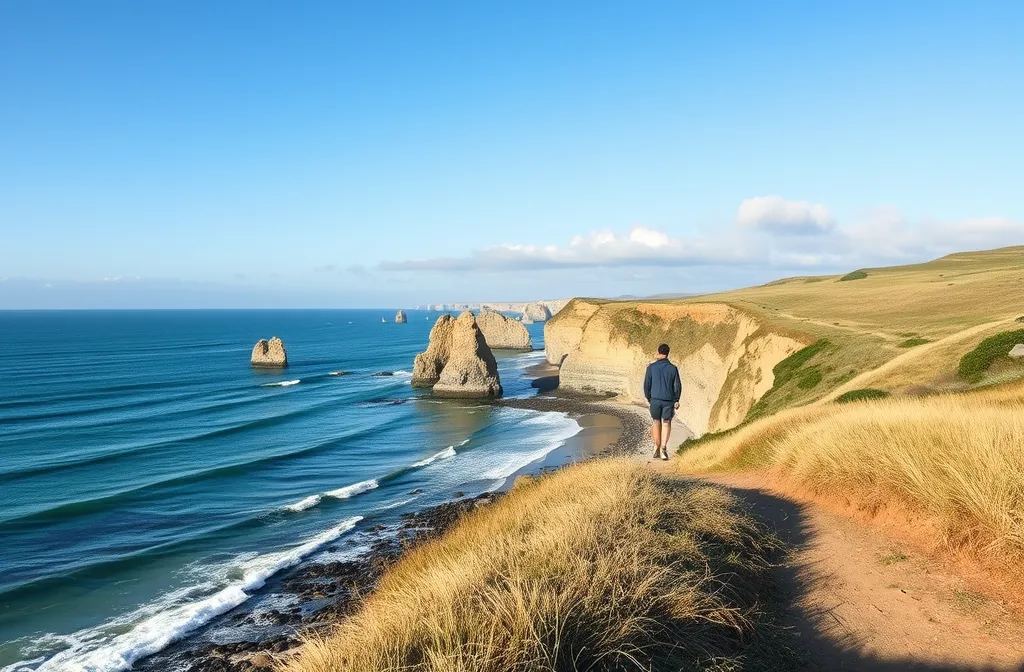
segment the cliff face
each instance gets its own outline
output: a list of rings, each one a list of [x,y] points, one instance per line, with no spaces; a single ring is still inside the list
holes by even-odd
[[[560,386],[575,390],[616,393],[629,402],[644,403],[642,386],[645,368],[653,359],[656,346],[664,341],[671,346],[670,360],[680,368],[683,387],[679,416],[697,435],[738,426],[752,406],[774,385],[773,366],[805,345],[798,340],[776,332],[751,315],[725,304],[705,303],[686,304],[609,302],[574,299],[545,325],[545,342],[548,362],[560,365]]]

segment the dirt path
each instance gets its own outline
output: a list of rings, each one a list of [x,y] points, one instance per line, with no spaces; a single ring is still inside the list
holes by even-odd
[[[728,475],[706,479],[727,487],[752,506],[755,513],[785,542],[789,550],[783,562],[776,568],[783,623],[792,630],[796,647],[814,670],[1024,670],[1024,629],[1019,621],[998,603],[966,588],[964,582],[947,568],[861,522],[791,498],[774,490],[759,475]],[[653,468],[670,474],[670,463],[648,461]]]

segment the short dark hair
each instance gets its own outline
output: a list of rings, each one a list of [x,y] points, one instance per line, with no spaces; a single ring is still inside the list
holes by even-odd
[[[670,351],[669,345],[662,343],[664,344],[659,345],[657,350],[660,355],[667,356]]]

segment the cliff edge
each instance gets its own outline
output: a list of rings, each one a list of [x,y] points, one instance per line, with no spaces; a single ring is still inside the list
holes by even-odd
[[[776,330],[756,317],[724,303],[648,303],[574,299],[545,325],[546,357],[551,364],[560,365],[560,387],[581,391],[615,393],[628,403],[645,403],[642,387],[646,366],[651,362],[657,345],[664,342],[671,346],[671,361],[679,367],[684,387],[678,415],[697,435],[739,426],[753,405],[774,385],[773,367],[806,344]]]

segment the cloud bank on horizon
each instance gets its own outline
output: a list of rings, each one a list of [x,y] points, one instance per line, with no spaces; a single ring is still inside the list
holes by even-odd
[[[828,273],[862,267],[918,262],[955,252],[1024,244],[1024,223],[996,216],[949,221],[910,221],[893,207],[878,208],[863,218],[848,224],[838,222],[826,205],[772,195],[748,198],[739,205],[732,224],[701,235],[676,236],[638,224],[623,235],[607,229],[573,237],[567,245],[502,244],[459,256],[381,262],[377,269],[389,272],[494,272],[555,269],[637,267],[769,267],[779,272]]]

